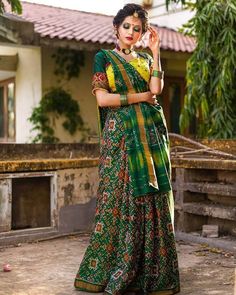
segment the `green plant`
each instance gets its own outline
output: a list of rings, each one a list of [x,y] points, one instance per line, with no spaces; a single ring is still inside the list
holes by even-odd
[[[180,117],[180,125],[182,131],[189,126],[192,119],[197,118],[197,124],[198,134],[200,137],[219,138],[232,138],[236,136],[236,72],[236,54],[235,50],[236,46],[236,6],[234,0],[222,1],[224,0],[214,0],[210,1],[202,0],[198,0],[195,5],[196,11],[196,15],[184,27],[187,31],[195,34],[197,42],[197,47],[187,63],[187,95],[185,96],[184,107]]]
[[[59,48],[52,56],[55,61],[56,67],[54,72],[60,79],[58,80],[59,86],[51,89],[47,92],[45,94],[41,100],[39,106],[35,107],[29,120],[34,125],[33,129],[39,132],[33,140],[34,143],[38,142],[49,143],[55,143],[60,140],[54,136],[55,120],[62,116],[66,118],[62,125],[72,136],[77,130],[82,131],[82,142],[85,138],[85,133],[89,132],[89,128],[85,128],[84,123],[80,115],[80,111],[78,102],[72,99],[71,95],[63,89],[60,85],[63,82],[67,82],[73,77],[78,78],[80,71],[80,67],[84,65],[84,53],[81,51],[72,50],[67,48]]]
[[[165,1],[166,5],[166,9],[168,10],[169,6],[171,3],[175,3],[178,4],[179,2],[183,4],[183,5],[187,3],[186,2],[185,0],[167,0]]]
[[[31,116],[29,120],[34,126],[32,130],[37,130],[38,132],[37,136],[33,140],[34,143],[38,142],[49,143],[55,143],[60,140],[54,136],[54,127],[52,123],[53,115],[58,119],[60,115],[66,117],[63,123],[63,127],[72,135],[78,130],[85,131],[84,124],[82,119],[79,113],[79,106],[77,101],[73,100],[70,94],[61,88],[53,88],[45,94],[42,98],[39,105],[33,111]]]
[[[58,48],[58,49],[55,54],[52,55],[52,58],[56,60],[55,61],[56,67],[54,72],[58,77],[58,75],[69,80],[74,77],[78,77],[80,73],[80,70],[81,66],[84,66],[84,52],[67,48]]]

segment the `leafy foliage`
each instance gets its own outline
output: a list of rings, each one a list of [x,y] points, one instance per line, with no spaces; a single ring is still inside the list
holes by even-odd
[[[55,75],[60,75],[61,77],[65,77],[68,81],[69,80],[74,77],[78,77],[80,73],[80,70],[81,66],[84,66],[84,55],[83,51],[80,51],[67,48],[58,48],[57,52],[51,56],[55,59],[56,67],[54,74],[55,72]]]
[[[166,0],[166,9],[168,10],[170,4],[173,3],[177,3],[175,4],[182,3],[183,5],[186,4],[186,1],[184,0]]]
[[[60,140],[54,136],[54,119],[58,119],[61,115],[66,118],[62,125],[72,136],[77,130],[82,131],[82,142],[85,138],[85,132],[89,132],[89,129],[84,127],[84,123],[80,115],[80,110],[78,102],[72,98],[70,94],[63,89],[62,86],[52,88],[46,93],[41,100],[39,106],[35,107],[29,120],[34,126],[32,130],[36,130],[39,132],[33,140],[34,143],[38,142],[49,143],[55,143]],[[68,82],[71,78],[78,78],[80,71],[80,67],[84,65],[84,53],[81,51],[72,50],[68,48],[58,48],[55,54],[51,55],[55,60],[56,67],[54,73],[54,74],[62,79],[58,79],[59,85],[66,81]]]
[[[38,142],[49,143],[55,143],[60,140],[54,136],[54,130],[50,119],[53,119],[49,115],[55,114],[57,119],[60,116],[64,115],[65,119],[63,123],[63,127],[72,135],[76,132],[77,129],[83,130],[83,121],[79,113],[79,106],[77,101],[73,100],[70,94],[61,88],[53,88],[44,95],[40,102],[39,106],[34,109],[31,116],[29,120],[34,126],[33,130],[37,130],[38,132],[37,136],[33,140],[34,143]]]
[[[22,12],[22,6],[20,1],[18,0],[6,0],[7,3],[11,6],[11,10],[12,12],[16,12],[17,14],[21,14]],[[4,13],[6,9],[5,6],[4,1],[0,0],[0,14],[3,14]]]
[[[236,7],[235,0],[230,0],[226,1],[220,0],[213,0],[209,1],[203,0],[198,0],[195,4],[196,12],[195,16],[183,27],[187,32],[195,35],[197,42],[197,47],[187,63],[187,95],[185,96],[184,107],[180,117],[180,125],[182,131],[189,126],[193,118],[197,118],[198,135],[201,137],[218,138],[234,138],[236,135],[236,53]]]

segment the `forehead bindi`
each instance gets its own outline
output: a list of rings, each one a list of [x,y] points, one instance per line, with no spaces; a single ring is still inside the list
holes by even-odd
[[[125,18],[123,22],[124,23],[128,23],[132,25],[133,26],[138,26],[142,27],[142,23],[140,19],[136,17],[130,16],[129,16]]]

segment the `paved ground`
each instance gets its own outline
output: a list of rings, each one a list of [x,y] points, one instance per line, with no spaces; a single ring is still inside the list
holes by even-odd
[[[88,243],[88,236],[85,235],[77,237],[70,237],[53,240],[30,244],[22,244],[17,247],[5,248],[0,249],[0,266],[4,263],[9,263],[12,267],[12,271],[8,273],[0,271],[0,295],[84,295],[84,292],[78,292],[73,289],[73,280],[78,267]],[[236,295],[236,258],[231,253],[227,253],[209,248],[203,245],[191,244],[187,244],[183,242],[178,242],[178,248],[181,277],[181,284],[182,288],[181,295]]]

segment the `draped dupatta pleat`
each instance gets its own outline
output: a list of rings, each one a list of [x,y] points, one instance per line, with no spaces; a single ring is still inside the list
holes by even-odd
[[[123,119],[126,131],[127,141],[127,149],[129,160],[130,171],[132,175],[135,196],[141,196],[148,193],[161,192],[167,192],[171,190],[170,177],[170,166],[168,146],[168,140],[166,128],[163,119],[162,109],[159,105],[155,106],[145,103],[139,103],[119,108],[119,111]],[[123,62],[121,60],[114,51],[102,50],[107,57],[112,65],[115,77],[116,87],[118,93],[134,93],[147,91],[147,83],[132,66],[131,64]],[[155,139],[154,143],[151,141],[149,131]],[[133,75],[139,75],[139,79],[132,79]],[[100,117],[101,121],[105,119],[104,117]],[[103,126],[105,122],[101,122],[101,126]],[[162,131],[160,135],[160,130]]]

